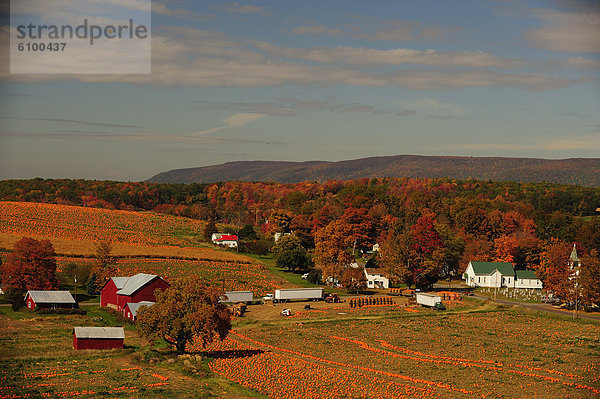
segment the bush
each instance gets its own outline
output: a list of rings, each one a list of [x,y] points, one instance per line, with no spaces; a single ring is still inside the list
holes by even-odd
[[[263,240],[256,240],[242,243],[240,250],[247,253],[258,255],[264,255],[268,254],[271,248],[272,244],[270,241],[262,239]]]
[[[314,284],[320,284],[322,280],[322,274],[319,270],[313,269],[308,273],[307,280],[308,281]]]
[[[78,308],[69,309],[65,308],[60,308],[58,309],[42,309],[36,310],[37,313],[42,314],[69,314],[84,315],[88,313],[85,310]]]

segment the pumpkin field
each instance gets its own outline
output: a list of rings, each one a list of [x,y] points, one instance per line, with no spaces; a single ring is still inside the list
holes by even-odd
[[[276,289],[291,287],[290,283],[282,278],[274,275],[262,264],[219,261],[175,259],[138,258],[119,258],[114,265],[119,276],[129,276],[140,273],[156,274],[170,281],[180,277],[192,275],[199,275],[208,283],[215,284],[227,290],[251,290],[257,296],[272,292]],[[61,257],[57,259],[59,271],[66,264],[71,262],[78,263],[94,263],[94,258],[83,258]],[[213,251],[218,254],[221,252]]]
[[[405,315],[393,317],[312,322],[300,321],[254,328],[246,327],[236,329],[224,343],[220,343],[213,348],[218,357],[209,365],[214,372],[273,398],[317,398],[378,397],[401,398],[437,397],[444,398],[498,397],[533,398],[592,398],[600,396],[600,329],[594,324],[511,310],[489,310],[462,313]],[[218,356],[224,352],[230,356]]]

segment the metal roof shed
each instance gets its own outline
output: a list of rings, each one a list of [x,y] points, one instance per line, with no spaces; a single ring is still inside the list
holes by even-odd
[[[73,327],[73,347],[76,349],[106,349],[123,348],[123,345],[125,336],[123,327]]]

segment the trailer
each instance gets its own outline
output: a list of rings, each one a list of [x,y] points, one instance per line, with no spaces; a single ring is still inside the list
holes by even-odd
[[[417,304],[428,307],[441,310],[445,309],[440,296],[436,294],[428,293],[416,292],[416,300]]]
[[[274,297],[275,301],[284,302],[291,300],[319,300],[323,299],[324,293],[324,288],[294,288],[292,289],[276,289]]]
[[[252,291],[226,291],[225,293],[226,299],[219,301],[222,302],[227,303],[234,302],[232,303],[245,302],[252,302],[253,300],[253,295]]]

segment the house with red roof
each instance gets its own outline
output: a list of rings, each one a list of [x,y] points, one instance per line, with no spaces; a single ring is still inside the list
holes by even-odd
[[[128,303],[136,303],[144,301],[156,302],[155,292],[157,289],[166,290],[171,285],[159,276],[143,273],[139,273],[130,277],[113,277],[107,281],[101,291],[101,306],[106,306],[111,307],[121,312]]]
[[[232,248],[236,248],[238,245],[238,236],[236,235],[217,233],[213,233],[211,239],[214,244],[228,246],[226,247]]]

